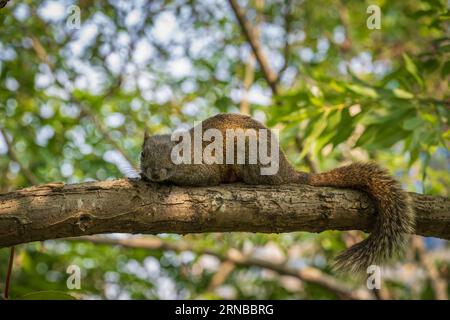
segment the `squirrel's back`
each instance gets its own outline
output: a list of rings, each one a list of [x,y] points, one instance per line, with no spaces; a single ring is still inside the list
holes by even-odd
[[[204,130],[212,128],[222,131],[229,129],[268,129],[263,124],[249,116],[240,114],[228,113],[223,114],[218,114],[206,119],[201,123]]]

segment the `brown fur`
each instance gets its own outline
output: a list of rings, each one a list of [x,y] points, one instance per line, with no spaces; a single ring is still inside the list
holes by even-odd
[[[145,136],[141,160],[141,173],[143,177],[156,182],[167,182],[179,185],[204,186],[241,181],[248,184],[276,184],[295,183],[308,184],[314,186],[324,186],[357,189],[367,192],[374,202],[378,212],[376,222],[369,237],[340,254],[336,259],[335,266],[338,270],[357,272],[365,271],[368,266],[374,264],[380,264],[392,258],[396,252],[400,252],[406,242],[407,234],[413,232],[414,216],[408,195],[400,188],[399,183],[384,170],[374,163],[357,163],[335,169],[325,173],[311,174],[296,171],[288,161],[281,148],[279,152],[279,169],[276,175],[260,175],[261,164],[184,164],[174,165],[170,159],[170,150],[176,144],[170,140],[170,135]],[[225,129],[262,129],[266,128],[263,124],[247,116],[236,114],[220,114],[202,121],[203,131],[212,128],[220,130],[225,138]],[[192,138],[194,128],[189,131]],[[204,142],[203,148],[209,143]],[[226,146],[225,140],[222,146]]]

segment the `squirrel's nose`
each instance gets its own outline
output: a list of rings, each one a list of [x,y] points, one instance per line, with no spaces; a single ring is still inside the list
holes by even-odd
[[[153,181],[158,180],[158,177],[156,173],[157,173],[150,169],[149,168],[146,172],[146,177]]]
[[[149,176],[151,180],[155,181],[159,181],[163,180],[166,176],[167,174],[167,170],[165,169],[162,169],[158,170],[148,170],[148,176]]]

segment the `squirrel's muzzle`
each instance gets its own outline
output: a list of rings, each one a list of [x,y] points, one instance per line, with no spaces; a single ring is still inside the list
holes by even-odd
[[[168,177],[168,173],[167,169],[163,169],[147,169],[144,173],[145,177],[151,181],[156,182],[160,182],[166,180]]]

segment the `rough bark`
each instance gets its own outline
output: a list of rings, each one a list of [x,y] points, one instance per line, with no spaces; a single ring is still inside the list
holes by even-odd
[[[320,232],[326,230],[360,230],[369,231],[374,221],[375,213],[373,204],[367,195],[358,191],[328,188],[319,188],[300,185],[265,186],[253,186],[238,184],[231,184],[212,187],[188,188],[150,184],[137,180],[119,179],[121,180],[92,182],[68,185],[56,183],[28,188],[0,195],[0,247],[41,240],[104,233],[178,233],[223,232],[240,231],[273,233],[297,231]],[[450,239],[450,198],[429,196],[412,193],[417,216],[416,225],[416,234]]]

